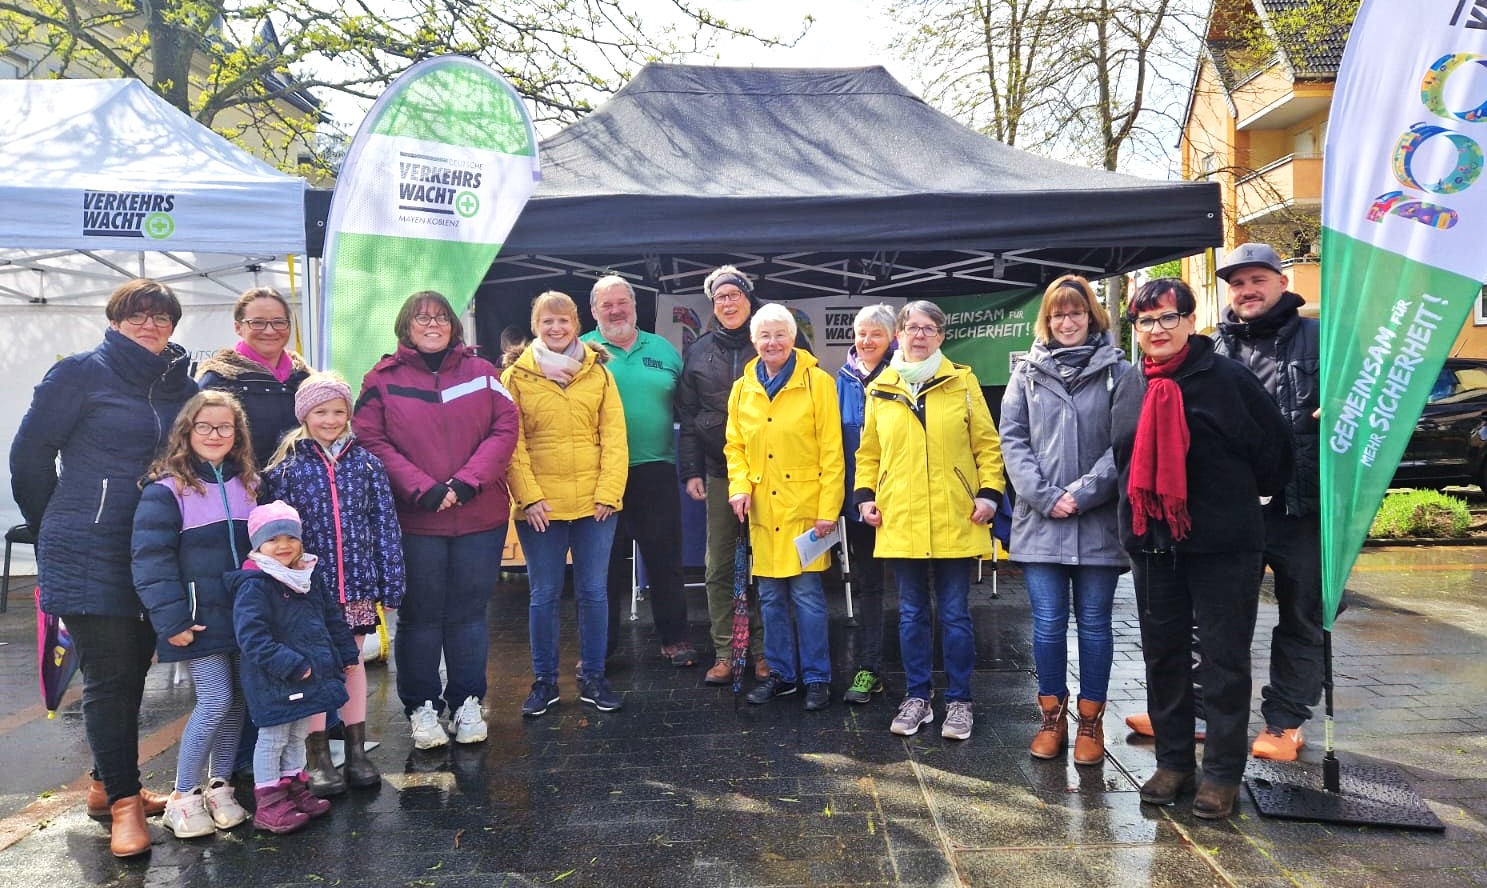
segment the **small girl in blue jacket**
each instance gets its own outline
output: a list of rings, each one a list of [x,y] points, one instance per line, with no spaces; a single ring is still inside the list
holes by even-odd
[[[309,819],[328,812],[331,803],[310,794],[304,744],[312,716],[343,706],[347,700],[344,674],[357,666],[359,653],[339,606],[323,584],[311,581],[317,565],[317,556],[303,552],[301,518],[293,508],[279,500],[252,510],[247,525],[253,547],[248,568],[227,574],[226,581],[235,598],[234,628],[242,656],[242,680],[249,711],[259,731],[254,753],[255,827],[279,834],[300,830]]]
[[[349,386],[337,373],[327,372],[312,374],[298,387],[293,413],[302,425],[285,436],[264,474],[264,500],[280,499],[298,511],[302,519],[305,547],[321,556],[315,579],[335,597],[361,651],[365,635],[375,631],[378,620],[377,604],[392,610],[401,604],[405,591],[405,572],[401,533],[390,483],[382,462],[353,438],[350,424],[352,397]],[[363,663],[345,674],[349,700],[339,713],[344,724],[346,757],[344,777],[332,766],[324,713],[314,715],[306,741],[307,769],[313,794],[323,797],[339,794],[349,786],[363,788],[380,784],[380,772],[365,754],[367,677]]]
[[[137,595],[147,608],[156,635],[159,662],[188,662],[197,701],[181,738],[175,786],[167,802],[163,825],[178,838],[207,836],[242,823],[248,815],[235,799],[229,780],[244,719],[244,703],[238,682],[238,651],[232,627],[232,601],[222,575],[239,567],[250,549],[246,522],[255,502],[256,476],[246,417],[234,397],[221,391],[202,391],[187,401],[171,427],[163,453],[150,468],[133,521],[132,572]]]

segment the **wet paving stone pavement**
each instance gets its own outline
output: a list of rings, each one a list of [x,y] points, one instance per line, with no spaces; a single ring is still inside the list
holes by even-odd
[[[894,632],[886,640],[889,692],[863,707],[842,703],[860,630],[848,626],[840,590],[832,592],[833,700],[828,711],[804,713],[801,694],[758,707],[701,682],[703,668],[677,669],[659,658],[645,603],[640,622],[627,625],[609,677],[626,696],[623,710],[603,714],[579,702],[570,669],[560,676],[561,703],[536,720],[518,714],[530,681],[524,579],[500,583],[492,605],[488,743],[414,751],[385,665],[371,665],[370,736],[383,742],[371,755],[385,773],[381,787],[339,797],[330,814],[296,835],[277,837],[243,827],[200,840],[177,841],[152,820],[153,851],[140,862],[119,862],[108,854],[106,830],[85,817],[82,802],[87,755],[75,689],[55,721],[47,721],[36,702],[33,616],[28,595],[15,594],[0,626],[0,883],[6,886],[490,886],[917,886],[1484,885],[1487,877],[1487,597],[1481,579],[1487,552],[1476,549],[1369,550],[1349,586],[1357,592],[1335,631],[1341,759],[1400,768],[1448,828],[1444,835],[1264,819],[1244,793],[1233,820],[1212,824],[1194,819],[1185,804],[1163,810],[1139,804],[1136,788],[1154,769],[1151,744],[1128,735],[1121,719],[1146,707],[1130,578],[1117,590],[1117,657],[1106,718],[1108,759],[1098,768],[1033,760],[1026,747],[1037,727],[1028,608],[1019,572],[1002,565],[997,600],[987,584],[972,588],[978,650],[974,736],[964,743],[940,739],[937,721],[909,739],[886,730],[903,688]],[[147,785],[167,789],[192,691],[158,665],[151,674],[144,721]],[[1263,602],[1255,646],[1256,709],[1275,609]],[[701,591],[690,595],[693,641],[707,639]],[[578,656],[571,607],[565,600],[564,664]],[[1321,761],[1319,718],[1302,760]]]

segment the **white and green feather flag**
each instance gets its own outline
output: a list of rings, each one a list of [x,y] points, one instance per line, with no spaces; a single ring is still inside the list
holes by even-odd
[[[1475,0],[1365,0],[1356,18],[1337,79],[1326,147],[1323,203],[1322,298],[1323,401],[1321,471],[1325,624],[1330,630],[1347,577],[1435,379],[1487,276],[1487,182],[1481,181],[1487,117],[1487,19]]]
[[[402,302],[415,291],[437,290],[463,313],[540,178],[535,132],[521,98],[502,76],[485,65],[462,56],[446,56],[418,63],[398,78],[372,107],[348,151],[332,200],[327,225],[318,367],[340,370],[354,385],[380,356],[396,348],[392,325]]]

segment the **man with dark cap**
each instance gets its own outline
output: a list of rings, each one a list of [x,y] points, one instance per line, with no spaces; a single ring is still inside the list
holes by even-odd
[[[1269,680],[1262,690],[1262,714],[1267,725],[1253,743],[1251,754],[1258,759],[1294,761],[1304,744],[1301,730],[1321,696],[1323,676],[1322,584],[1320,550],[1319,398],[1320,394],[1319,321],[1297,314],[1305,299],[1290,290],[1277,252],[1267,244],[1245,243],[1226,256],[1215,273],[1228,284],[1229,302],[1215,335],[1217,353],[1227,355],[1248,367],[1274,398],[1291,427],[1295,467],[1284,493],[1264,505],[1265,539],[1264,560],[1273,573],[1279,618],[1272,634]]]
[[[704,677],[708,684],[730,684],[732,679],[731,656],[734,554],[739,524],[728,503],[726,465],[723,452],[730,390],[755,352],[750,339],[748,322],[753,310],[752,282],[736,268],[727,264],[710,273],[703,283],[704,294],[711,300],[718,327],[700,337],[687,349],[677,392],[677,406],[680,425],[679,474],[691,498],[707,503],[706,565],[706,593],[715,661]],[[763,681],[770,673],[763,656],[763,634],[757,598],[750,594],[750,646],[756,677]]]

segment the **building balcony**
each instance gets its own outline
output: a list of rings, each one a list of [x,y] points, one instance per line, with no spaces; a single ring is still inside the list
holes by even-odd
[[[1236,180],[1235,197],[1239,225],[1248,225],[1265,220],[1270,216],[1303,209],[1314,210],[1321,204],[1323,159],[1321,155],[1288,155]]]
[[[1231,93],[1235,111],[1236,128],[1241,131],[1284,129],[1296,125],[1317,114],[1325,112],[1329,108],[1333,89],[1332,82],[1295,82],[1283,66],[1277,63],[1269,66],[1241,81]]]

